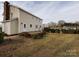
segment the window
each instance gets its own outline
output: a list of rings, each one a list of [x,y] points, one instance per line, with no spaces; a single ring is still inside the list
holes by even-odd
[[[37,28],[38,28],[37,24],[36,27]]]
[[[32,24],[30,24],[30,29],[32,26]]]
[[[24,24],[24,28],[26,28],[26,24]]]
[[[23,24],[22,21],[21,24]]]
[[[40,27],[41,29],[41,24]]]

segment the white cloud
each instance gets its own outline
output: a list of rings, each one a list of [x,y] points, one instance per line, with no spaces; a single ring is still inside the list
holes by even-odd
[[[3,15],[2,17],[3,9],[3,5],[1,1],[0,3],[0,23],[3,19]]]
[[[56,1],[52,2],[54,1],[50,2],[52,1],[47,2],[41,1],[40,2],[38,1],[39,2],[33,1],[22,1],[18,2],[17,0],[16,2],[14,1],[9,2],[14,5],[16,5],[34,14],[38,16],[40,16],[38,17],[45,19],[43,20],[44,22],[42,23],[47,23],[53,21],[54,22],[58,22],[60,20],[64,20],[68,22],[72,22],[79,21],[78,18],[79,20],[79,2],[75,1],[77,2],[73,1],[69,1],[71,2],[65,1],[67,2],[63,1],[65,2],[61,1],[54,2]],[[2,7],[2,3],[0,3],[0,13],[1,11],[0,16],[1,20],[2,19],[2,15],[1,17],[3,11]]]

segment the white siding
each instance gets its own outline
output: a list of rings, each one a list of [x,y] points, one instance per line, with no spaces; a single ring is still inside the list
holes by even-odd
[[[19,33],[19,25],[18,27],[19,23],[19,9],[14,6],[10,6],[10,20],[14,20],[12,21],[11,22],[11,34],[15,34]]]
[[[8,34],[14,34],[24,32],[37,31],[41,31],[42,29],[42,20],[41,20],[38,18],[28,13],[27,13],[20,9],[14,6],[10,6],[10,20],[12,21],[8,22],[5,22],[3,25],[3,31]],[[26,27],[24,29],[24,25],[25,23]],[[32,24],[32,27],[30,27],[30,24]],[[36,24],[38,27],[39,28],[36,28]],[[40,27],[41,25],[41,29]]]
[[[24,32],[24,31],[28,32],[33,31],[38,31],[42,29],[38,28],[41,26],[40,25],[42,26],[42,20],[40,20],[40,19],[29,14],[21,10],[20,11],[20,24],[19,22],[20,27],[19,30],[20,28],[19,32]],[[24,28],[24,24],[26,24],[26,28]],[[32,27],[30,27],[30,24],[32,24]],[[36,25],[39,27],[37,28],[36,29]]]
[[[13,6],[10,6],[10,20],[12,20],[16,18],[19,18],[19,9]]]
[[[17,34],[18,32],[18,20],[15,20],[11,22],[11,34]]]
[[[8,34],[11,34],[10,30],[11,32],[10,26],[10,22],[6,22],[5,24],[4,22],[4,32]]]

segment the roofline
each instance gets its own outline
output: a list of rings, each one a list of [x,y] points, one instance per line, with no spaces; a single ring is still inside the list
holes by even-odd
[[[66,25],[70,25],[68,24],[73,25],[78,25],[79,27],[79,24],[75,23],[66,23],[62,24],[65,26]]]
[[[11,5],[9,6],[12,6],[21,10],[35,17],[41,19],[39,20],[44,20],[40,18],[27,11],[26,11],[23,9],[17,6]]]

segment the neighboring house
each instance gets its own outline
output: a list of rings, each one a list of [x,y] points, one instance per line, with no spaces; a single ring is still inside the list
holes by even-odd
[[[67,30],[72,29],[76,30],[79,29],[79,24],[75,23],[64,23],[62,26],[62,28]]]
[[[3,16],[4,14],[4,19],[2,23],[3,23],[3,29],[2,27],[3,31],[4,32],[8,34],[15,34],[23,32],[27,32],[36,31],[42,31],[42,19],[41,19],[38,17],[20,8],[12,5],[10,5],[10,3],[6,1],[5,3],[4,1],[4,12]]]

